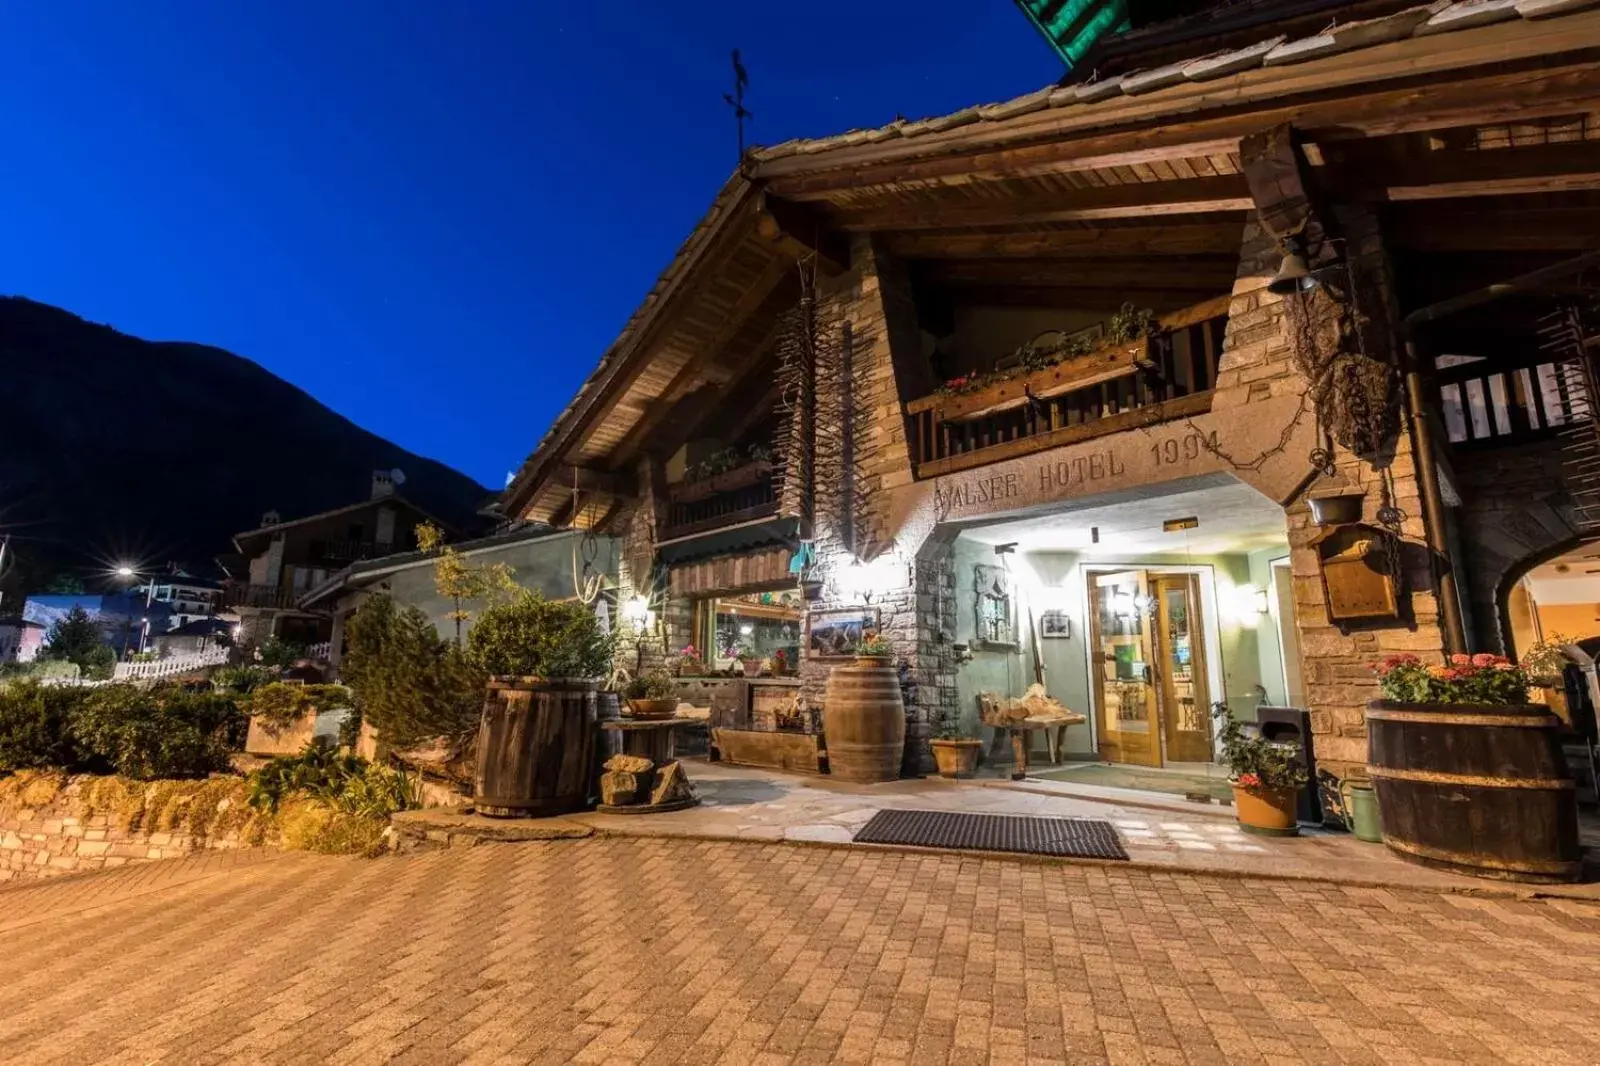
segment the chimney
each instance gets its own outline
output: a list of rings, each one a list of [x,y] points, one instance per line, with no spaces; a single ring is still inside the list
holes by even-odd
[[[393,471],[383,470],[374,470],[371,476],[371,499],[379,499],[394,495],[396,484]]]
[[[279,524],[281,521],[281,515],[275,509],[264,513],[261,518],[260,527],[265,528]]]

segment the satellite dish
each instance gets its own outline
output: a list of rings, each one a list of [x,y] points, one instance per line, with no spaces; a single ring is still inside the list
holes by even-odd
[[[390,476],[394,485],[398,487],[404,484],[406,479],[403,470],[395,468],[390,471]]]

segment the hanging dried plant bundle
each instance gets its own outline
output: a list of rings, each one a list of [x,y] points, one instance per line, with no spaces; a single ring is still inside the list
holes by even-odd
[[[1309,383],[1308,392],[1319,423],[1339,445],[1363,457],[1382,451],[1399,429],[1398,371],[1387,350],[1377,350],[1367,342],[1381,333],[1366,310],[1383,306],[1376,292],[1361,292],[1350,271],[1329,271],[1318,288],[1286,298],[1286,313],[1296,341],[1292,357],[1296,367]]]

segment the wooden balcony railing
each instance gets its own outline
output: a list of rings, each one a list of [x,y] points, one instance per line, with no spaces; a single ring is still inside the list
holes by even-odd
[[[292,590],[286,590],[278,586],[237,584],[228,586],[224,591],[223,602],[226,607],[239,607],[263,609],[283,609],[293,607],[298,598],[303,592],[298,593]]]
[[[1510,446],[1549,438],[1562,428],[1591,417],[1581,389],[1567,379],[1567,366],[1548,357],[1539,362],[1531,355],[1517,361],[1455,356],[1441,356],[1436,376],[1442,414],[1448,438],[1457,449]]]
[[[932,477],[1139,426],[1208,411],[1222,349],[1229,299],[1225,297],[1161,318],[1158,331],[1143,342],[1108,346],[1091,357],[1069,361],[967,396],[922,398],[905,405],[916,477]]]
[[[314,564],[336,563],[341,564],[377,558],[392,554],[398,549],[395,544],[384,542],[350,541],[312,541],[308,546],[308,561]]]
[[[759,478],[730,478],[729,482],[740,487],[706,493],[695,487],[688,487],[686,492],[673,492],[669,502],[668,518],[662,531],[662,539],[669,540],[771,516],[777,512],[777,498],[769,466],[762,462]]]

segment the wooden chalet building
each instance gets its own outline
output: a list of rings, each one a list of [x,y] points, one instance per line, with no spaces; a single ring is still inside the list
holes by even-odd
[[[933,722],[950,715],[973,727],[980,692],[1017,695],[1034,680],[1091,720],[1066,737],[1071,754],[1142,764],[1207,763],[1213,755],[1208,706],[1305,708],[1321,765],[1341,774],[1364,763],[1372,664],[1390,653],[1514,649],[1530,609],[1524,574],[1586,544],[1600,519],[1600,498],[1583,474],[1596,449],[1593,297],[1600,267],[1600,6],[1590,0],[1470,0],[1437,2],[1234,3],[1101,41],[1061,85],[948,115],[751,150],[617,340],[503,495],[507,514],[620,537],[624,601],[636,595],[641,646],[622,652],[629,668],[692,644],[724,666],[734,650],[799,655],[798,688],[818,701],[830,660],[855,623],[877,621],[905,667],[914,764]]]

